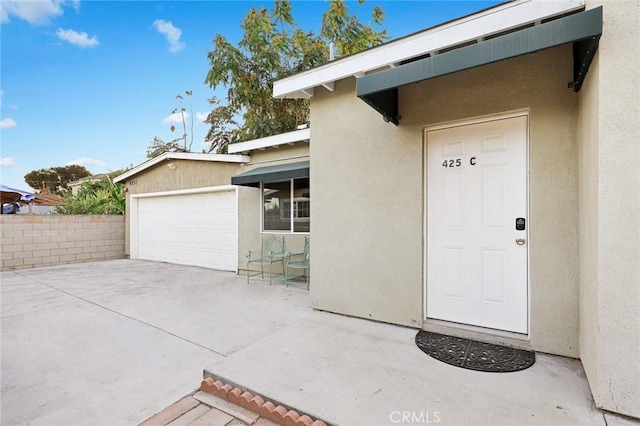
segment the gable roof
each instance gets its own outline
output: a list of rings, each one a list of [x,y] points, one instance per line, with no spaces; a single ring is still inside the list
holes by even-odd
[[[332,92],[335,82],[351,76],[360,77],[368,72],[392,68],[401,63],[429,54],[433,56],[443,51],[481,41],[488,37],[532,25],[539,24],[543,21],[569,13],[584,9],[586,0],[559,0],[555,1],[535,0],[515,0],[419,32],[349,56],[344,57],[312,69],[298,73],[274,82],[273,96],[277,98],[309,98],[313,96],[314,88],[321,86]]]
[[[158,156],[147,161],[120,175],[114,179],[114,183],[119,183],[148,169],[166,160],[184,160],[205,161],[231,163],[246,163],[250,161],[250,157],[243,155],[216,154],[196,153],[166,152]]]
[[[36,205],[51,206],[56,206],[62,204],[63,200],[60,196],[53,194],[42,194],[38,193],[40,194],[35,194],[35,199],[31,203]]]

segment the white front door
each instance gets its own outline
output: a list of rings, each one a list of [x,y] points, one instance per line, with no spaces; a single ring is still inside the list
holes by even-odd
[[[427,266],[427,317],[447,321],[521,333],[528,333],[528,313],[527,232],[529,224],[527,218],[527,115],[427,131]]]

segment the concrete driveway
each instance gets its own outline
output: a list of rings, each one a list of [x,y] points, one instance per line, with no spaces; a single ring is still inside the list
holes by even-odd
[[[2,273],[2,425],[134,425],[194,390],[200,382],[203,370],[334,424],[343,425],[431,424],[454,425],[628,425],[636,423],[595,409],[580,361],[537,353],[535,366],[516,373],[484,373],[461,369],[438,362],[422,353],[414,343],[416,330],[311,310],[308,291],[259,281],[247,286],[245,277],[206,269],[142,261],[116,260]]]
[[[169,264],[126,260],[114,260],[1,273],[2,425],[114,425],[137,424],[198,387],[204,367],[213,366],[238,351],[311,314],[307,290],[281,285],[268,286],[261,282],[246,284],[246,278],[231,273]]]

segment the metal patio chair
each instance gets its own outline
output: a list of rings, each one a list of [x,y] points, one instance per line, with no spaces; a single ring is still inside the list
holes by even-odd
[[[284,248],[284,236],[274,236],[262,236],[261,243],[261,247],[258,258],[254,256],[258,254],[257,252],[247,251],[245,255],[247,259],[247,283],[249,283],[249,278],[252,276],[261,275],[264,280],[264,266],[268,264],[269,282],[271,286],[273,277],[272,270],[272,264],[280,262],[283,272],[284,270],[284,259],[285,255]],[[258,273],[251,274],[250,267],[252,265],[260,265],[260,272]]]
[[[296,283],[296,281],[290,281],[290,279],[301,278],[299,277],[306,276],[307,291],[309,288],[310,254],[310,244],[309,237],[306,235],[304,242],[304,248],[302,253],[295,253],[287,252],[285,255],[285,283],[288,288],[288,283]],[[291,269],[300,271],[301,273],[292,275],[288,272]]]

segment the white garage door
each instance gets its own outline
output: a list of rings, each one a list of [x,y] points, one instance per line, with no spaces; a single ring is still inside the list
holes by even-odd
[[[237,223],[236,192],[234,191],[213,192],[137,198],[137,218],[131,218],[137,221],[137,227],[132,226],[132,257],[145,260],[160,261],[222,270],[237,271]]]

